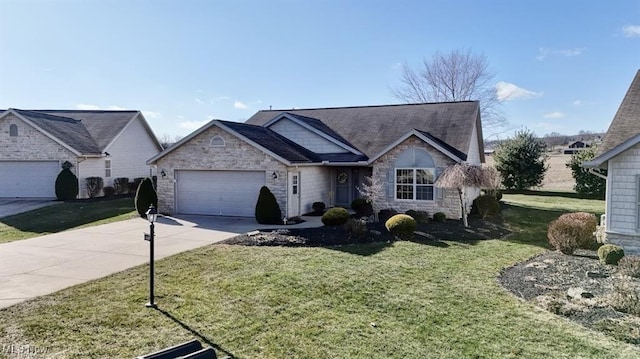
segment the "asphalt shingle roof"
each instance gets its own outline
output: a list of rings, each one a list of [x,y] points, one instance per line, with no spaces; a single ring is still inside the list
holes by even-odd
[[[114,111],[92,110],[28,110],[12,109],[41,128],[82,154],[101,154],[137,113],[137,111]]]
[[[613,149],[619,145],[640,133],[640,69],[636,75],[629,88],[601,143],[598,148],[597,157]]]
[[[328,128],[345,141],[365,154],[369,158],[373,157],[385,149],[395,141],[415,129],[427,133],[453,149],[466,157],[475,123],[479,120],[479,105],[477,101],[464,101],[458,102],[394,105],[288,110],[263,110],[253,115],[246,123],[261,126],[283,112],[318,120],[323,124],[322,128]],[[481,132],[479,136],[481,142]]]

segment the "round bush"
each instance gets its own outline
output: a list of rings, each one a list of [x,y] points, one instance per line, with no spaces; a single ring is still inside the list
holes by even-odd
[[[593,233],[596,231],[597,219],[595,215],[583,212],[577,212],[564,214],[549,224],[548,231],[548,239],[551,246],[565,254],[572,254],[576,249],[581,248],[587,249],[592,248],[595,244],[595,238]]]
[[[389,232],[398,237],[403,238],[408,238],[412,236],[416,228],[417,223],[415,219],[410,216],[406,214],[398,214],[393,216],[386,221],[385,226]]]
[[[274,195],[272,193],[267,186],[262,186],[260,190],[254,213],[256,221],[261,224],[283,224],[283,220],[281,216],[282,215],[281,210]]]
[[[158,201],[157,194],[153,186],[152,179],[148,177],[142,180],[139,185],[136,192],[135,200],[135,206],[137,211],[142,218],[147,218],[146,213],[152,203],[157,209],[157,203]]]
[[[313,202],[312,207],[312,208],[314,211],[314,212],[319,214],[323,213],[326,207],[325,203],[323,202]]]
[[[344,225],[351,218],[348,212],[345,208],[339,207],[331,208],[324,213],[321,219],[322,223],[327,226],[337,226]]]
[[[355,211],[358,216],[371,215],[373,211],[371,204],[365,199],[363,198],[355,198],[351,203],[351,208]]]
[[[415,219],[417,223],[427,223],[428,221],[428,213],[425,211],[409,210],[404,213]]]
[[[79,187],[78,180],[75,174],[72,173],[69,168],[64,168],[57,177],[55,184],[55,192],[58,199],[63,201],[68,200],[75,199],[79,192]]]
[[[603,264],[610,264],[617,265],[620,260],[624,257],[624,251],[622,247],[612,244],[603,244],[598,250],[598,256],[600,260]]]
[[[442,212],[438,212],[433,215],[433,220],[437,222],[445,222],[447,217],[446,218],[446,214]]]
[[[495,196],[491,195],[481,195],[474,200],[472,206],[471,213],[480,215],[480,217],[484,219],[488,216],[492,216],[500,212],[500,205],[498,201]]]

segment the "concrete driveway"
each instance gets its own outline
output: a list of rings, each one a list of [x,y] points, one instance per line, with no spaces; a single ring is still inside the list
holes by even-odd
[[[25,212],[59,203],[63,203],[62,202],[51,200],[53,199],[37,199],[15,198],[0,198],[0,218],[8,216]]]
[[[145,232],[149,233],[149,221],[139,218],[129,220],[42,236],[29,239],[0,244],[0,309],[35,297],[51,293],[81,283],[147,263],[149,259],[149,243],[143,239]],[[231,237],[258,229],[282,227],[258,225],[254,219],[246,218],[202,216],[181,216],[179,217],[160,217],[155,224],[155,258],[158,259],[189,250],[218,242]],[[286,228],[312,227],[321,226],[320,217],[305,217],[306,222]]]

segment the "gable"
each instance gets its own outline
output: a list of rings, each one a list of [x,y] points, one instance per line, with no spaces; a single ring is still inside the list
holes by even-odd
[[[76,154],[71,149],[64,146],[12,113],[5,113],[0,119],[0,160],[22,160],[53,159],[60,160],[64,159],[75,158]],[[10,129],[14,125],[17,132],[17,136],[11,136]]]
[[[268,126],[269,129],[283,136],[297,144],[308,149],[313,152],[318,153],[347,153],[348,151],[314,132],[294,122],[287,118],[284,118]]]
[[[614,117],[598,149],[597,157],[611,150],[640,133],[640,71],[638,71]]]

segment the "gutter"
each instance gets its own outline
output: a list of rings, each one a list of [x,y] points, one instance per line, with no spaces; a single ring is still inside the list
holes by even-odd
[[[323,161],[319,163],[315,162],[316,163],[292,163],[291,165],[298,167],[304,167],[321,166],[342,167],[347,167],[358,166],[362,167],[371,165],[368,161],[348,162],[335,162]]]
[[[589,168],[588,172],[591,174],[603,179],[606,181],[607,180],[607,176],[606,176],[601,173],[597,171],[596,172],[596,168]]]

